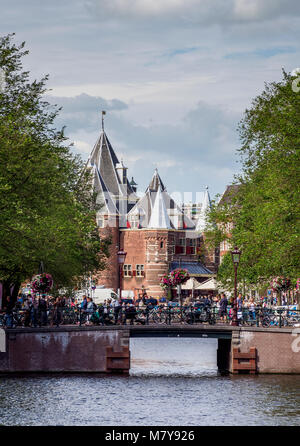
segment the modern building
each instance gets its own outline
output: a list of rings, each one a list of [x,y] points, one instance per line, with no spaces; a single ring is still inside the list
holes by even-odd
[[[192,276],[200,283],[214,277],[218,261],[218,251],[206,253],[203,238],[203,231],[205,223],[205,215],[210,205],[210,199],[207,187],[204,193],[204,201],[197,209],[197,217],[184,212],[184,206],[178,206],[169,194],[156,168],[143,196],[139,198],[136,193],[137,185],[133,178],[129,181],[127,177],[127,169],[122,161],[119,161],[103,128],[101,133],[91,153],[86,166],[91,169],[93,174],[93,187],[97,194],[97,200],[102,206],[97,215],[100,236],[111,238],[110,254],[106,270],[100,272],[94,278],[97,284],[118,291],[121,286],[123,296],[130,292],[136,296],[144,293],[156,297],[160,297],[165,294],[160,285],[161,276],[178,267],[186,268]],[[122,269],[119,268],[117,252],[121,249],[127,253]]]

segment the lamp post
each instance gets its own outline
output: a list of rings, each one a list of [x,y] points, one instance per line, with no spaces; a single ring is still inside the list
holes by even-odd
[[[234,293],[233,310],[233,314],[232,325],[234,326],[238,326],[237,311],[237,269],[239,264],[241,253],[237,247],[236,246],[232,252],[231,250],[232,259],[234,267],[235,276],[234,281]]]
[[[181,284],[178,284],[177,287],[177,294],[179,298],[180,303],[180,307],[181,321],[182,323],[182,299],[181,288]]]
[[[122,251],[124,250],[119,250],[117,253],[119,268],[119,282],[120,298],[122,298],[122,281],[123,271],[123,267],[127,253],[128,252]]]

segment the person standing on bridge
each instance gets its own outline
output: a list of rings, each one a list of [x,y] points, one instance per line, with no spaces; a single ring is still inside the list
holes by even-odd
[[[40,327],[41,325],[45,326],[48,324],[47,315],[47,305],[46,296],[45,294],[41,294],[43,295],[39,297],[38,304],[39,323]]]
[[[113,305],[114,313],[115,325],[117,325],[119,320],[119,315],[122,308],[122,300],[120,299],[116,300],[115,300],[112,305]]]
[[[237,319],[240,320],[242,319],[242,314],[243,302],[242,295],[243,294],[239,293],[237,299]]]
[[[219,312],[220,318],[222,322],[226,322],[227,320],[227,311],[228,301],[225,294],[223,293],[222,292],[221,297],[219,309]]]
[[[11,297],[9,296],[7,296],[7,300],[4,308],[5,312],[5,319],[6,327],[8,328],[12,328],[13,326],[13,312],[14,304]]]

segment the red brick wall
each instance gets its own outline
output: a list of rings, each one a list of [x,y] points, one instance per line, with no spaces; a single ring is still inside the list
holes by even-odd
[[[300,333],[293,337],[293,331],[290,329],[275,329],[272,331],[250,331],[242,330],[240,333],[240,348],[241,352],[248,352],[250,347],[256,347],[258,356],[257,368],[259,373],[295,373],[300,374],[300,351],[293,351],[293,346],[297,346],[297,336],[299,340],[298,345],[300,349]]]
[[[123,277],[122,286],[123,290],[133,290],[136,298],[141,291],[143,286],[149,296],[159,297],[164,294],[159,284],[159,276],[168,272],[169,258],[169,251],[168,230],[121,230],[121,244],[127,253],[125,264],[130,264],[132,267],[132,272],[136,271],[136,264],[144,265],[144,276],[140,277],[133,275],[130,277]],[[161,248],[161,242],[163,245]]]
[[[107,216],[105,221],[108,225],[103,228],[99,229],[100,233],[100,237],[111,237],[111,244],[109,249],[110,251],[110,256],[107,260],[107,268],[104,270],[99,272],[94,278],[97,285],[103,285],[107,288],[111,288],[117,292],[119,285],[119,270],[117,258],[117,253],[119,249],[119,235],[118,220],[116,220],[116,226],[111,226],[108,221]]]
[[[122,278],[122,290],[133,290],[136,297],[142,292],[142,285],[148,294],[154,297],[162,297],[165,293],[159,285],[161,275],[169,272],[169,264],[174,260],[197,260],[197,255],[185,254],[175,254],[175,247],[179,245],[179,238],[190,238],[187,231],[140,229],[121,229],[108,227],[100,230],[105,236],[112,235],[111,256],[108,262],[108,268],[97,275],[97,283],[102,284],[108,288],[118,289],[119,285],[119,272],[116,253],[120,235],[120,248],[125,250],[127,254],[124,264],[131,265],[132,276]],[[206,265],[214,271],[214,258],[210,253],[205,256]],[[144,277],[139,277],[134,275],[137,264],[144,265]],[[199,246],[198,241],[196,244],[196,253]],[[199,243],[203,244],[202,239]]]
[[[6,334],[6,352],[0,354],[0,372],[96,372],[106,372],[106,348],[111,347],[117,352],[122,350],[123,347],[129,347],[129,332],[116,330],[98,330],[93,328],[66,327],[58,329],[45,329],[39,330],[33,329],[12,330],[14,331]]]

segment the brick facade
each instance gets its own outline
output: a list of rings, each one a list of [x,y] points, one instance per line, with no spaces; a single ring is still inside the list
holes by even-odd
[[[136,184],[133,180],[129,183],[127,177],[127,169],[122,162],[120,163],[105,133],[103,129],[91,153],[87,166],[91,170],[93,177],[93,187],[102,206],[97,215],[100,236],[111,237],[110,256],[107,262],[107,268],[94,277],[96,284],[118,291],[120,284],[120,276],[123,276],[121,282],[121,289],[133,291],[136,297],[145,290],[149,296],[161,297],[164,293],[160,285],[161,276],[169,272],[171,267],[171,262],[177,261],[177,265],[187,261],[193,262],[205,278],[211,277],[216,269],[216,262],[215,253],[208,253],[204,248],[202,227],[204,223],[205,214],[210,204],[208,188],[206,189],[203,203],[197,219],[193,220],[188,217],[168,193],[156,169],[143,197],[137,197],[136,192]],[[127,252],[123,271],[121,275],[117,257],[118,250],[123,250]]]
[[[214,253],[207,253],[203,248],[203,238],[199,236],[195,239],[195,254],[190,254],[188,249],[189,241],[196,235],[183,230],[153,229],[123,229],[106,227],[100,230],[103,235],[112,237],[112,244],[110,250],[111,255],[107,263],[109,267],[105,270],[100,272],[96,277],[96,281],[98,285],[103,285],[107,288],[113,288],[117,293],[119,286],[119,268],[117,260],[117,253],[118,249],[122,249],[127,253],[125,261],[125,267],[127,270],[129,264],[130,270],[123,271],[122,284],[122,290],[128,290],[133,291],[136,298],[144,291],[149,295],[156,297],[161,297],[165,294],[160,285],[160,277],[170,271],[170,265],[172,261],[197,261],[199,250],[204,253],[201,262],[207,264],[212,271],[215,271],[215,261],[216,257]],[[187,246],[182,253],[178,253],[180,246],[180,239],[185,241]]]
[[[249,329],[243,328],[235,332],[235,340],[232,341],[232,348],[238,347],[242,353],[250,352],[250,348],[256,348],[257,352],[257,373],[275,373],[300,374],[300,336],[299,329],[281,328],[270,329],[258,328],[253,328]],[[232,362],[232,354],[231,359]]]

